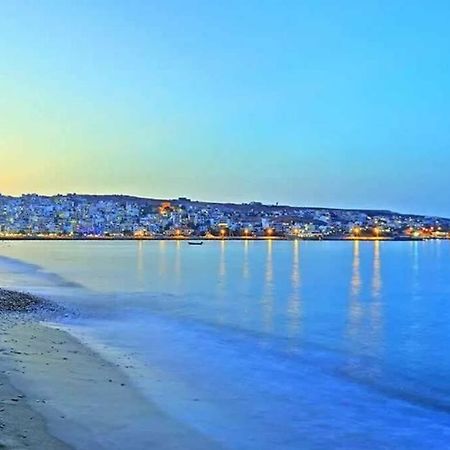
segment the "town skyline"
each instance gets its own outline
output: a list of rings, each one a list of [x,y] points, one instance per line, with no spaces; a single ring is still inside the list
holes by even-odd
[[[382,211],[404,215],[441,218],[450,220],[450,212],[448,215],[442,214],[424,213],[419,211],[399,209],[381,204],[377,207],[373,207],[361,205],[345,206],[347,205],[327,205],[302,203],[300,202],[266,201],[259,199],[252,199],[244,198],[243,200],[233,199],[228,200],[209,198],[196,198],[189,195],[178,194],[157,196],[153,195],[137,194],[125,192],[82,192],[78,191],[52,192],[43,193],[31,191],[14,193],[9,193],[0,190],[0,197],[6,197],[19,198],[23,196],[54,197],[65,197],[73,195],[84,197],[119,197],[155,201],[173,201],[181,199],[187,199],[194,203],[233,205],[260,204],[267,206],[274,206],[293,208],[318,209],[353,211]]]
[[[450,219],[433,216],[427,216],[384,210],[327,208],[273,204],[265,204],[260,202],[238,203],[203,202],[184,197],[173,199],[160,199],[118,195],[91,195],[71,193],[66,195],[44,196],[30,194],[17,197],[0,195],[0,239],[57,238],[86,239],[94,238],[121,239],[127,238],[140,239],[167,239],[188,237],[209,239],[220,238],[346,239],[422,239],[437,238],[448,239],[450,235]]]

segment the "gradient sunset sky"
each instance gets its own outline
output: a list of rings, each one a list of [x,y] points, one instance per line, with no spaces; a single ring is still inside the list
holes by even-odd
[[[224,0],[194,1],[4,0],[0,4],[0,192],[4,194],[36,193],[123,193],[157,197],[186,196],[201,200],[278,202],[299,205],[386,208],[402,211],[450,216],[450,26],[450,1],[304,1]]]

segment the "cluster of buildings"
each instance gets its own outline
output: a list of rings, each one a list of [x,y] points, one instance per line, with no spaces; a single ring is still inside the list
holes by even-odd
[[[348,238],[397,238],[402,239],[449,238],[450,219],[400,214],[388,211],[353,210],[266,205],[257,202],[234,204],[199,202],[184,198],[173,200],[162,200],[116,195],[79,195],[75,194],[48,196],[31,194],[18,197],[0,196],[0,238],[181,238],[186,237],[219,238],[258,237],[319,239]]]

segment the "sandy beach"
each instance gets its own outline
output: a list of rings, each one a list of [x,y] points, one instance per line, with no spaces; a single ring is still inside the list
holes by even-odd
[[[3,358],[8,351],[2,349],[1,356],[2,358],[0,374],[0,448],[14,449],[29,448],[43,448],[51,450],[68,449],[70,447],[54,437],[49,433],[44,419],[29,403],[29,399],[22,393],[16,389],[10,384],[9,379],[10,373],[6,372]]]
[[[131,383],[124,370],[120,366],[109,363],[65,331],[51,326],[31,315],[2,313],[0,321],[0,448],[79,449],[146,449],[150,448],[165,449],[212,449],[220,447],[199,433],[173,420],[148,401]]]

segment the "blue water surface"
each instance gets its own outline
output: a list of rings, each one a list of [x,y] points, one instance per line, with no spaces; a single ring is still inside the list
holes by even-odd
[[[426,242],[337,242],[231,241],[207,242],[202,246],[189,246],[183,241],[147,241],[143,242],[17,242],[0,244],[0,285],[24,289],[43,294],[76,308],[80,315],[66,320],[66,325],[112,359],[126,358],[129,366],[137,369],[130,375],[143,394],[169,414],[222,444],[225,448],[257,450],[274,449],[371,449],[450,449],[450,243],[446,241]]]

